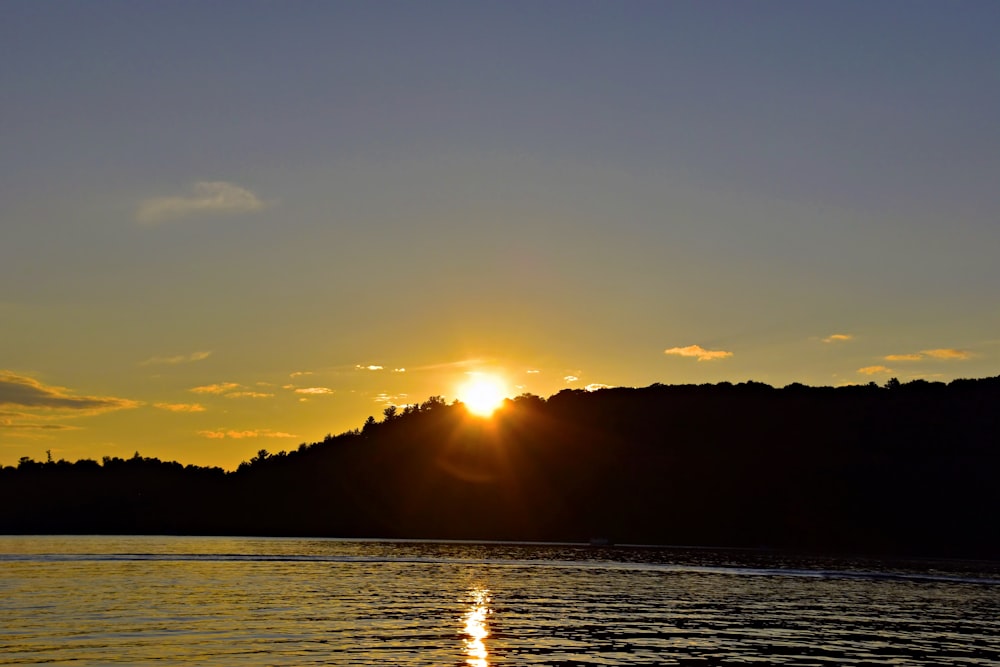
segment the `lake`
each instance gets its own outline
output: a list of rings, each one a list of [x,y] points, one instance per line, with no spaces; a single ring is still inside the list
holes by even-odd
[[[760,665],[1000,665],[1000,564],[981,562],[889,562],[808,557],[746,551],[507,544],[483,544],[211,537],[1,536],[0,541],[0,664],[315,665]]]

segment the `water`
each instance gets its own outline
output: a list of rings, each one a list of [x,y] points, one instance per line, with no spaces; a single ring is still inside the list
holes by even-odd
[[[305,539],[141,537],[0,537],[0,664],[301,665],[706,665],[1000,665],[1000,565],[985,563],[893,563],[795,558],[745,552],[526,545],[351,541]]]

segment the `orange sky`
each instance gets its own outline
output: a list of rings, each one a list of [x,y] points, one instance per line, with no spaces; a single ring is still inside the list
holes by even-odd
[[[386,407],[442,395],[451,401],[472,373],[500,375],[509,392],[549,395],[567,387],[732,381],[834,385],[890,379],[980,377],[998,374],[1000,249],[1000,106],[998,6],[991,3],[771,3],[765,7],[734,3],[420,3],[420,7],[341,3],[290,6],[266,3],[45,5],[15,1],[0,7],[4,134],[0,149],[0,465],[34,459],[143,455],[232,468],[263,447],[275,452],[359,426]]]

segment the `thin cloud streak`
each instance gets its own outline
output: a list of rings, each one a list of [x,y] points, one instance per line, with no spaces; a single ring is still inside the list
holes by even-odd
[[[253,212],[264,208],[264,203],[251,191],[235,184],[223,181],[201,181],[194,185],[192,194],[188,196],[156,197],[142,201],[136,211],[136,220],[141,224],[152,225],[169,220],[182,218],[198,214],[235,214]]]
[[[924,358],[922,354],[916,353],[910,353],[906,354],[893,354],[884,356],[884,360],[892,362],[905,361],[917,361]]]
[[[926,359],[932,359],[950,361],[959,360],[969,360],[973,355],[970,351],[951,348],[934,349],[924,350],[918,353],[893,354],[883,357],[887,361],[918,361]]]
[[[168,403],[162,402],[160,403],[155,403],[154,407],[171,412],[190,413],[203,412],[207,410],[203,405],[195,403],[196,404],[176,403]]]
[[[240,384],[231,382],[225,382],[208,385],[205,385],[192,388],[189,391],[202,394],[224,394],[243,387]]]
[[[853,334],[843,334],[837,333],[822,339],[822,343],[828,343],[845,342],[853,339]]]
[[[6,429],[32,432],[33,431],[53,431],[80,430],[76,427],[60,424],[49,424],[27,423],[20,424],[16,423],[0,422],[0,429]]]
[[[403,369],[399,371],[416,372],[442,370],[461,369],[486,365],[491,361],[486,359],[473,358],[451,362],[446,362],[435,364],[431,364],[414,367],[408,367]]]
[[[922,354],[935,359],[946,360],[965,360],[969,359],[973,356],[970,351],[950,348],[946,348],[942,349],[923,350]]]
[[[727,358],[733,356],[733,352],[720,350],[708,350],[703,348],[699,345],[690,345],[683,347],[675,347],[664,350],[664,354],[685,357],[694,357],[700,362],[717,360]]]
[[[893,372],[892,369],[882,365],[873,365],[868,367],[859,368],[857,372],[866,375],[871,375],[889,373]]]
[[[197,432],[198,435],[210,439],[226,439],[269,438],[295,438],[299,436],[286,432],[276,431],[272,431],[268,429],[237,430],[233,429],[227,430],[221,428],[216,430],[202,430]]]
[[[185,355],[178,355],[167,357],[161,357],[155,356],[140,362],[140,366],[157,365],[175,365],[200,361],[208,358],[213,353],[209,351],[200,351]]]

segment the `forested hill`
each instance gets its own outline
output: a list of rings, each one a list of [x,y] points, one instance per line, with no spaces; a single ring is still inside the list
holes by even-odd
[[[758,383],[617,388],[588,392],[567,389],[547,399],[526,395],[510,401],[490,419],[472,418],[460,403],[449,405],[437,398],[369,420],[363,428],[277,455],[263,451],[231,473],[145,458],[42,462],[25,459],[0,471],[0,533],[164,533],[585,541],[599,536],[615,542],[792,548],[848,552],[1000,557],[1000,377],[944,383],[917,382],[816,389],[795,384],[779,389]]]

